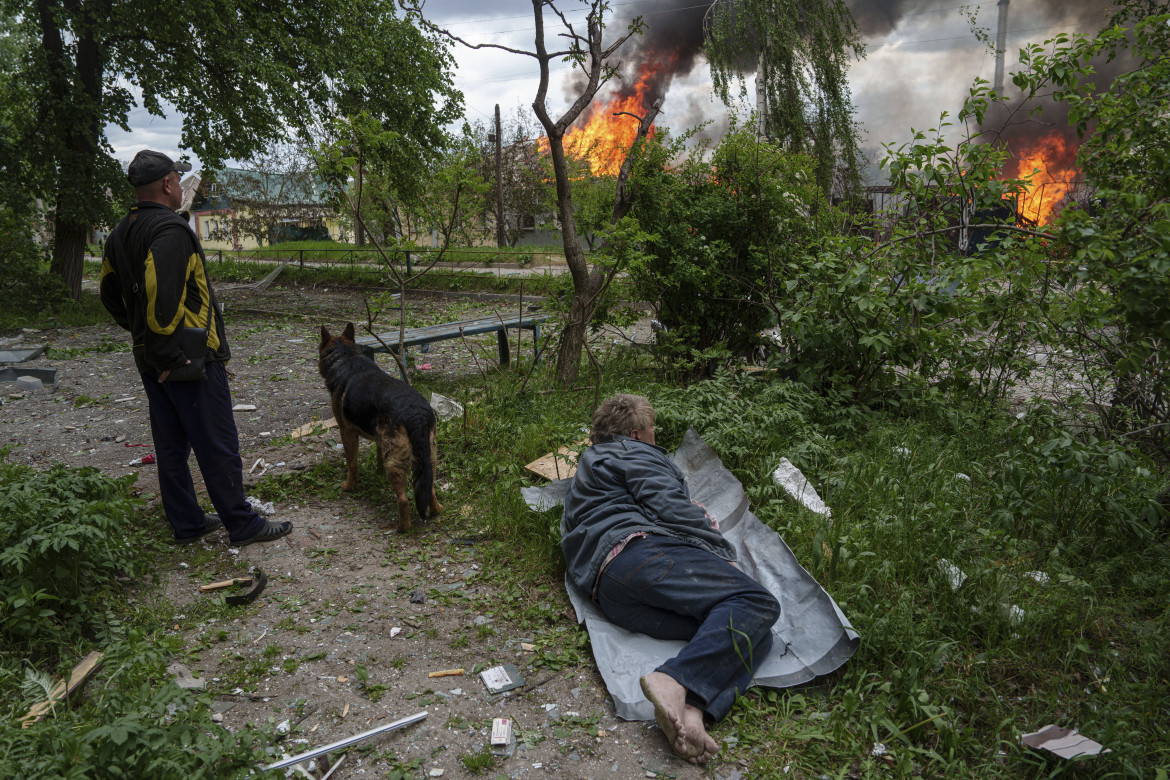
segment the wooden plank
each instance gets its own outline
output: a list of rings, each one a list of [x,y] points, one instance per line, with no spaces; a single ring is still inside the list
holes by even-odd
[[[586,442],[586,439],[581,439],[571,446],[563,446],[554,453],[549,453],[524,466],[527,470],[546,479],[553,480],[574,477],[576,470],[577,453],[576,449]]]
[[[68,681],[59,679],[46,700],[33,705],[22,720],[22,728],[28,728],[51,712],[56,702],[66,698],[77,690],[100,665],[105,655],[98,651],[91,651],[73,668]]]
[[[252,584],[253,580],[252,576],[246,576],[223,581],[215,582],[199,586],[199,592],[208,592],[233,586],[243,584]]]

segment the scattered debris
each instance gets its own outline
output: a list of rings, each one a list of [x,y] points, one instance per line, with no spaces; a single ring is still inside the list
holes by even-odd
[[[1049,583],[1050,579],[1046,573],[1041,571],[1032,571],[1026,573],[1026,576],[1030,577],[1040,585],[1045,586]]]
[[[898,446],[891,449],[894,453],[904,457],[909,457],[912,455],[911,451],[907,448],[902,446]]]
[[[497,694],[523,686],[525,679],[513,664],[496,666],[480,672],[480,676],[490,694]]]
[[[434,678],[452,676],[461,676],[465,673],[463,668],[456,668],[454,669],[442,670],[428,673],[428,678]]]
[[[489,745],[493,754],[498,757],[509,757],[514,754],[516,743],[511,718],[493,718],[492,728]]]
[[[425,596],[420,589],[414,589],[410,594],[409,599],[410,603],[421,604],[425,602]]]
[[[952,589],[956,591],[960,588],[968,577],[965,573],[947,559],[939,559],[937,563],[938,568],[942,571],[949,581]]]
[[[955,478],[969,483],[971,482],[971,478],[969,475],[960,472],[955,474]]]
[[[33,376],[22,375],[17,377],[16,384],[19,391],[30,392],[39,391],[43,389],[43,383],[41,379]]]
[[[99,666],[104,658],[104,654],[98,651],[91,651],[71,671],[68,681],[61,679],[54,685],[47,699],[33,705],[22,720],[22,728],[28,728],[51,712],[58,701],[65,699],[77,690]]]
[[[0,363],[20,363],[29,361],[38,357],[44,352],[45,345],[40,345],[35,347],[0,351]]]
[[[153,454],[149,454],[140,458],[130,461],[127,465],[131,466],[156,464],[156,456]]]
[[[572,478],[575,474],[578,455],[577,450],[586,444],[587,439],[581,439],[571,445],[561,447],[554,453],[548,453],[530,463],[525,466],[528,471],[550,480]]]
[[[1090,756],[1112,752],[1095,741],[1079,734],[1076,729],[1063,728],[1050,724],[1035,732],[1021,735],[1020,739],[1023,744],[1034,749],[1045,749],[1063,758],[1070,759],[1080,756]]]
[[[167,666],[167,671],[175,677],[175,683],[179,688],[186,689],[204,690],[206,687],[206,680],[199,678],[195,678],[190,670],[185,666],[176,662],[174,662]]]
[[[426,710],[348,738],[337,741],[276,762],[261,768],[265,771],[269,771],[286,768],[333,751],[356,744],[372,737],[407,726],[425,719],[428,715]]]
[[[232,409],[233,412],[246,411],[254,411],[258,408],[254,405],[248,404],[236,404]]]
[[[773,473],[773,480],[782,487],[795,499],[811,511],[826,517],[831,517],[831,509],[826,506],[815,489],[808,482],[804,474],[786,458],[781,458],[780,464]]]
[[[301,426],[290,433],[290,437],[295,439],[316,433],[324,432],[325,430],[337,427],[337,421],[333,418],[322,421],[314,421]]]
[[[246,500],[255,512],[263,517],[267,517],[271,515],[275,514],[275,508],[273,502],[263,502],[251,496],[246,496]]]
[[[430,404],[439,420],[446,420],[462,416],[464,412],[463,406],[454,400],[445,396],[433,392],[430,399]]]
[[[199,592],[204,593],[228,587],[239,585],[250,585],[254,581],[252,576],[239,577],[228,580],[220,581],[198,586]]]
[[[234,606],[246,605],[252,602],[265,590],[267,583],[267,578],[264,572],[257,567],[250,576],[235,578],[199,586],[199,592],[204,593],[238,585],[254,585],[249,591],[239,594],[226,596],[224,600],[226,604]]]
[[[42,369],[34,368],[25,368],[17,369],[10,367],[0,368],[0,382],[17,382],[20,377],[34,377],[41,380],[42,385],[50,385],[55,386],[57,382],[57,368]]]

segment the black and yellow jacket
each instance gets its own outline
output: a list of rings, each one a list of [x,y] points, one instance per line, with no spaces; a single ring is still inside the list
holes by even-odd
[[[105,244],[100,285],[101,301],[119,325],[132,333],[135,362],[140,372],[158,372],[175,369],[187,361],[179,346],[178,330],[183,327],[205,327],[208,331],[208,361],[227,361],[230,357],[222,318],[206,273],[206,261],[201,246],[188,224],[182,217],[161,203],[141,202],[131,207],[129,214],[114,229]]]

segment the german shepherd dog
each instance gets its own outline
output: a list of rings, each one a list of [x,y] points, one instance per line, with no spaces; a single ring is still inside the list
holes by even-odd
[[[387,374],[376,364],[370,351],[356,344],[354,323],[348,323],[343,333],[335,337],[322,325],[319,352],[319,370],[330,394],[334,417],[337,421],[347,466],[347,479],[340,485],[343,491],[353,490],[357,485],[360,436],[376,442],[378,461],[383,467],[398,500],[398,532],[410,530],[410,510],[405,491],[407,468],[411,469],[415,504],[421,518],[443,511],[434,490],[437,449],[435,432],[436,416],[431,406],[419,392],[404,382]]]

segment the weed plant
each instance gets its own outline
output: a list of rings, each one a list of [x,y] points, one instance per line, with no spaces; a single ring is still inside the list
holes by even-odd
[[[211,721],[210,699],[176,687],[166,670],[167,658],[185,650],[179,636],[168,629],[177,619],[166,601],[144,599],[136,584],[153,575],[158,550],[144,530],[139,501],[132,493],[133,477],[108,478],[91,468],[73,469],[57,463],[43,472],[6,459],[0,461],[0,701],[0,776],[28,778],[219,778],[252,775],[270,736],[250,728],[227,733]],[[90,649],[104,652],[104,662],[87,685],[85,695],[55,704],[49,715],[25,729],[20,723],[33,704],[46,700],[55,685]],[[210,602],[198,609],[216,611]]]

